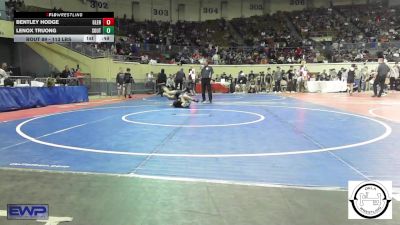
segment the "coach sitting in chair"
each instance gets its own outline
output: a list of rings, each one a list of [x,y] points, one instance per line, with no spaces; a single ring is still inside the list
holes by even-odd
[[[2,85],[6,86],[5,84],[6,82],[5,83],[6,79],[10,76],[9,75],[6,71],[6,68],[7,64],[5,63],[3,63],[1,68],[0,69],[0,85]]]
[[[247,79],[244,73],[242,72],[244,71],[240,71],[239,74],[238,81],[237,79],[237,84],[235,88],[235,92],[246,92],[246,89]]]

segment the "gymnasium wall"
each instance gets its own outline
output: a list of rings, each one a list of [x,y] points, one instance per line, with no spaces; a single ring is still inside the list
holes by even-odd
[[[279,1],[271,0],[270,9],[269,13],[272,14],[279,11],[295,11],[302,10],[307,8],[307,0],[283,0]]]
[[[47,76],[51,73],[52,68],[48,62],[26,45],[23,43],[14,43],[12,39],[0,38],[0,64],[4,62],[11,66],[20,68],[21,75],[28,76],[36,76],[34,77]]]
[[[0,38],[0,66],[1,64],[1,63],[5,62],[9,64],[13,63],[13,49],[11,45],[13,42],[13,40],[12,39]]]
[[[366,4],[368,3],[368,0],[332,0],[333,5],[353,5],[351,4],[355,5]]]
[[[5,0],[0,0],[0,19],[7,19],[6,11]]]
[[[78,63],[83,73],[91,73],[94,77],[110,79],[110,70],[112,61],[108,58],[92,59],[81,54],[56,44],[38,43],[27,43],[26,45],[30,47],[34,51],[49,63],[53,67],[60,71],[64,69],[65,65],[67,65],[71,68],[75,68]]]
[[[310,7],[320,8],[321,7],[327,8],[331,6],[331,5],[330,1],[324,0],[314,0],[310,2]]]
[[[396,6],[400,5],[400,1],[398,0],[389,0],[389,6]]]
[[[109,58],[96,59],[92,59],[56,44],[36,43],[29,43],[28,46],[34,50],[39,55],[47,61],[51,65],[61,71],[65,65],[68,65],[75,68],[78,63],[83,73],[91,73],[93,78],[104,78],[113,83],[116,75],[121,67],[126,72],[126,68],[130,68],[133,73],[135,79],[145,79],[147,73],[151,72],[158,73],[164,68],[167,74],[175,74],[182,66],[171,64],[157,64],[153,65],[128,62],[116,62]],[[228,74],[232,74],[233,77],[237,77],[237,75],[241,70],[247,74],[252,70],[256,73],[263,71],[266,71],[269,66],[273,71],[278,66],[285,70],[289,69],[290,65],[278,65],[268,64],[266,65],[212,65],[216,74],[221,74],[224,72]],[[340,63],[336,64],[307,64],[307,67],[310,72],[322,72],[324,69],[328,71],[329,69],[334,68],[338,70],[341,68],[348,68],[352,65],[349,63]],[[201,69],[201,65],[183,65],[182,67],[186,74],[191,66],[199,73]],[[377,63],[368,63],[369,70],[377,68]],[[296,69],[300,65],[294,65]],[[359,67],[363,66],[361,63]]]
[[[4,20],[0,20],[0,38],[13,38],[14,30],[13,22]]]
[[[25,5],[43,8],[61,8],[67,11],[114,11],[115,17],[122,18],[125,16],[128,18],[133,18],[137,21],[151,20],[164,21],[176,21],[179,19],[189,21],[202,21],[223,18],[229,19],[243,17],[266,14],[273,14],[279,11],[290,11],[301,10],[310,7],[330,7],[330,1],[324,0],[67,0],[25,0]],[[333,5],[355,4],[367,3],[367,0],[333,0]]]
[[[154,73],[158,73],[164,68],[167,75],[171,74],[175,74],[180,68],[183,68],[186,74],[191,67],[195,69],[198,74],[201,69],[201,65],[185,65],[181,66],[173,65],[147,65],[132,63],[125,63],[113,62],[109,72],[111,72],[110,77],[113,79],[118,72],[120,67],[125,70],[130,67],[135,79],[145,79],[145,74],[153,71]],[[229,75],[230,74],[236,78],[239,72],[242,71],[246,74],[250,73],[252,69],[254,73],[258,73],[262,71],[266,72],[266,71],[269,66],[272,70],[276,70],[276,67],[279,66],[284,70],[288,70],[291,65],[287,64],[282,65],[210,65],[213,67],[215,74],[221,75],[224,72]],[[329,69],[335,68],[337,72],[342,68],[350,68],[352,64],[348,63],[338,63],[334,64],[307,64],[307,67],[310,72],[321,72],[324,70],[329,71]],[[370,70],[377,68],[377,63],[369,63],[367,65]],[[358,67],[361,68],[364,64],[358,64]],[[300,65],[292,65],[298,69]]]
[[[13,52],[14,56],[14,60],[13,66],[21,67],[21,75],[36,77],[48,77],[51,72],[55,72],[53,67],[43,58],[35,52],[24,43],[13,43],[14,47]]]

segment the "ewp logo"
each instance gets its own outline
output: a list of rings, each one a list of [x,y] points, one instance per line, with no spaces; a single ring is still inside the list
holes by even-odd
[[[48,205],[36,204],[21,205],[17,204],[8,204],[7,207],[7,219],[12,220],[29,220],[33,219],[37,220],[38,219],[43,220],[47,220],[48,218],[49,213],[49,209]]]

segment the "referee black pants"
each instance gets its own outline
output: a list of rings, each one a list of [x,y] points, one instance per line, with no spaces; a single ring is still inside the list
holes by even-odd
[[[281,90],[281,80],[276,80],[275,83],[275,90],[276,92],[280,92]]]
[[[209,78],[203,78],[201,79],[202,95],[202,100],[205,101],[205,94],[207,88],[208,91],[208,97],[210,102],[212,102],[212,92],[211,79]]]
[[[384,90],[385,85],[385,81],[386,77],[381,77],[377,76],[374,81],[373,86],[374,95],[380,97],[381,97],[382,94]],[[377,92],[377,85],[381,86],[380,87],[379,95]]]
[[[178,84],[179,86],[179,90],[183,90],[183,80],[176,80],[175,83],[175,89],[178,90]]]

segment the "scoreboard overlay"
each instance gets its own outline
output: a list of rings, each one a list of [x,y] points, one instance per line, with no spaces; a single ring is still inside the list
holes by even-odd
[[[114,42],[115,21],[113,12],[15,12],[14,23],[14,42]]]

